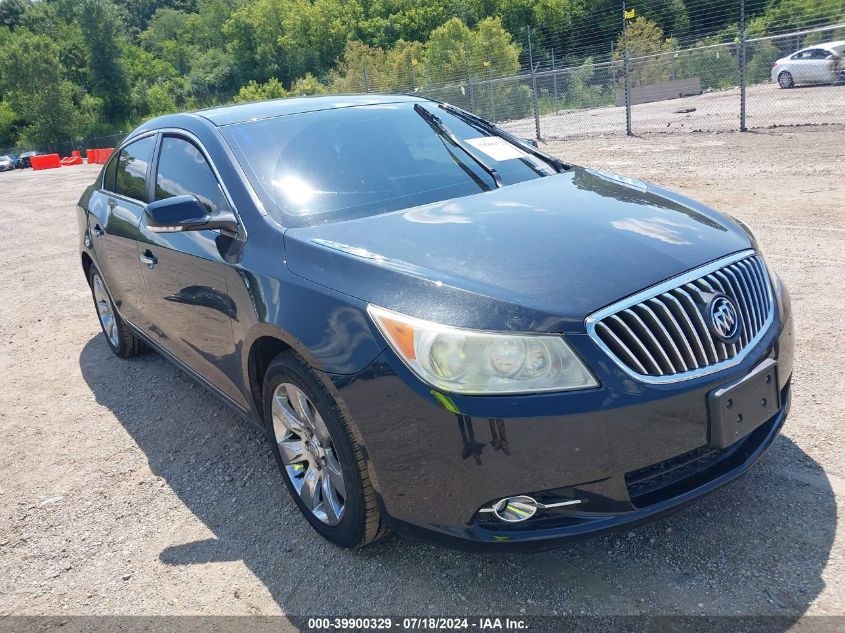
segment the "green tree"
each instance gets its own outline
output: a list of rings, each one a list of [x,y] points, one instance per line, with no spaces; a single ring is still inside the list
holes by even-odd
[[[86,123],[90,123],[80,112],[78,98],[85,93],[61,77],[58,46],[48,37],[25,34],[7,42],[0,52],[0,90],[4,95],[4,100],[8,109],[19,114],[23,140],[35,144],[47,144],[79,136],[84,130]]]
[[[240,103],[287,97],[289,94],[279,80],[275,78],[272,78],[267,82],[260,84],[252,80],[242,87],[238,93],[234,98],[234,103]]]
[[[363,14],[359,0],[253,0],[234,11],[224,28],[230,50],[242,77],[253,79],[260,83],[275,77],[287,82],[308,72],[320,74],[330,69],[351,38]]]
[[[783,55],[781,52],[771,41],[764,41],[752,44],[749,48],[748,53],[749,59],[745,71],[746,79],[748,83],[761,83],[770,81],[772,64]]]
[[[453,18],[434,31],[425,47],[425,69],[429,80],[433,83],[470,79],[486,79],[490,76],[500,76],[514,74],[519,71],[519,47],[515,44],[499,18],[491,18],[482,19],[474,29],[470,29],[459,19]]]
[[[668,54],[678,49],[677,41],[672,38],[666,38],[663,32],[657,24],[643,17],[637,17],[628,24],[627,31],[627,50],[629,58],[631,85],[636,86],[648,85],[671,79],[671,58]],[[626,50],[626,38],[621,32],[617,40],[614,58],[618,60],[622,58]]]
[[[294,96],[317,95],[328,93],[327,87],[323,84],[311,73],[307,73],[305,76],[297,79],[293,82],[289,93]]]
[[[777,32],[781,33],[795,30],[812,25],[818,25],[837,22],[845,19],[845,3],[841,0],[770,0],[762,19],[768,32]]]
[[[0,101],[0,147],[5,148],[14,146],[17,142],[19,134],[20,121],[19,117],[8,103],[4,101]]]
[[[432,32],[425,49],[425,66],[426,76],[429,82],[435,84],[463,80],[469,78],[471,70],[471,53],[473,46],[473,33],[459,18],[452,18]]]
[[[85,41],[88,46],[87,62],[89,91],[102,101],[104,118],[111,123],[125,122],[130,113],[129,87],[123,62],[122,40],[124,27],[117,8],[108,0],[81,0],[79,19]]]
[[[385,80],[386,53],[383,49],[366,45],[362,42],[353,40],[348,42],[344,52],[329,76],[329,81],[332,92],[340,93],[349,92],[365,92],[385,90],[389,90]]]
[[[186,105],[186,100],[189,90],[188,80],[183,76],[168,62],[137,46],[126,46],[125,51],[125,61],[131,89],[132,115],[135,120],[150,116],[175,111],[181,106]]]
[[[189,76],[190,90],[194,97],[201,103],[208,104],[225,99],[227,95],[231,93],[235,86],[236,69],[229,55],[219,49],[211,49],[203,53],[198,54],[193,60]]]
[[[19,23],[23,15],[30,6],[29,0],[0,0],[0,27],[15,28]]]

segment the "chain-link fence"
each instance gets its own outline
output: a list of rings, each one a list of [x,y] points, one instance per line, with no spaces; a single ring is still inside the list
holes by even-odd
[[[618,51],[597,62],[592,55],[579,65],[555,65],[555,51],[529,49],[524,56],[526,69],[518,75],[480,78],[478,70],[461,64],[450,78],[419,77],[409,71],[407,86],[384,85],[363,67],[359,84],[351,87],[355,92],[411,92],[451,103],[498,123],[520,136],[553,139],[592,135],[669,133],[703,131],[725,131],[814,124],[845,124],[845,22],[746,39],[742,21],[743,0],[737,3],[739,34],[733,41],[680,47],[675,39],[669,51],[628,57]],[[779,59],[792,57],[801,48],[819,46],[820,70],[813,76],[801,73],[804,60],[786,59],[784,72],[774,66]],[[779,82],[778,73],[791,71],[793,83]],[[525,43],[531,46],[530,29]],[[833,50],[828,45],[840,42]]]
[[[676,50],[650,55],[617,60],[529,72],[522,75],[419,88],[419,93],[463,107],[497,122],[520,136],[549,139],[608,134],[642,134],[731,130],[815,124],[845,124],[845,41],[845,23],[784,34]],[[787,60],[780,72],[791,72],[794,85],[779,86],[775,62],[794,53],[802,47],[821,46],[825,58],[812,76],[801,68],[802,60]],[[841,52],[830,54],[828,43],[840,41]]]
[[[824,9],[801,28],[794,14],[759,22],[760,12],[768,6],[765,0],[739,0],[724,6],[718,21],[712,16],[713,6],[706,1],[696,8],[695,21],[705,26],[679,35],[661,33],[644,42],[643,33],[631,18],[635,13],[629,0],[619,0],[619,8],[591,15],[596,20],[617,21],[622,28],[618,37],[596,36],[586,30],[574,41],[564,41],[553,23],[534,30],[528,27],[511,34],[520,50],[518,64],[504,64],[495,54],[456,49],[450,64],[436,75],[410,53],[397,74],[386,73],[371,61],[361,60],[360,72],[349,72],[339,84],[328,78],[327,85],[340,92],[381,93],[411,92],[451,103],[498,123],[520,136],[553,139],[600,135],[725,131],[814,124],[845,124],[845,9]],[[9,149],[2,153],[31,149],[68,155],[74,150],[117,146],[123,137],[123,133],[104,137],[67,141],[45,146]],[[717,21],[728,26],[713,34],[706,25]],[[745,10],[751,6],[756,17],[749,29]]]
[[[80,151],[84,154],[86,150],[90,149],[113,148],[119,145],[126,135],[123,131],[115,134],[77,139],[71,139],[48,144],[38,144],[0,149],[0,155],[14,154],[19,155],[26,151],[37,151],[42,154],[49,154],[56,153],[62,156],[67,156],[71,155],[73,151]]]

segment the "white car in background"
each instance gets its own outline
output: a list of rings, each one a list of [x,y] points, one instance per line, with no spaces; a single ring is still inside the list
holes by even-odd
[[[845,81],[845,41],[838,41],[829,43],[816,45],[802,49],[788,56],[778,60],[772,65],[771,80],[778,83],[781,88],[790,88],[799,84],[827,84]]]

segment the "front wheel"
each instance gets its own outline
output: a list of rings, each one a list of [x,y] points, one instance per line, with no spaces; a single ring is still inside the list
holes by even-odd
[[[270,423],[271,447],[287,487],[299,509],[315,530],[332,543],[349,548],[365,545],[377,539],[384,533],[377,504],[362,451],[353,438],[349,425],[336,403],[309,366],[293,351],[278,355],[271,363],[265,375],[263,394],[265,417]]]
[[[794,87],[794,80],[791,74],[787,71],[782,71],[778,76],[778,83],[781,88],[785,89]]]

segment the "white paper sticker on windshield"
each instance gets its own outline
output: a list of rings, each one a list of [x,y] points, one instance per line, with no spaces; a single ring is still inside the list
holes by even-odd
[[[467,143],[486,154],[495,160],[499,161],[522,158],[527,156],[527,153],[502,138],[494,136],[489,136],[470,139],[466,139]]]

